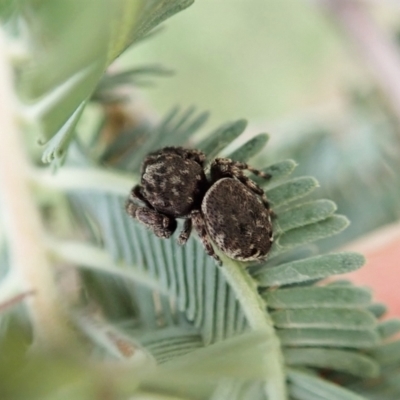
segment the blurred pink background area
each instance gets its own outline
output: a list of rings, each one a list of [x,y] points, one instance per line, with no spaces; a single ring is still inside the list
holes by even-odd
[[[358,241],[352,243],[344,250],[360,252],[366,256],[366,265],[359,270],[341,277],[350,279],[357,284],[367,286],[374,290],[374,301],[385,303],[388,307],[388,312],[384,317],[400,317],[400,261],[400,224],[395,224],[379,230]]]

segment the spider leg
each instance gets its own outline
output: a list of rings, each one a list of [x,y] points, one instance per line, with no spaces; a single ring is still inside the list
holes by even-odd
[[[185,245],[190,236],[192,229],[192,220],[191,218],[187,218],[184,223],[184,225],[183,229],[180,234],[177,240],[179,245]]]
[[[141,186],[139,185],[135,185],[137,186],[134,186],[130,193],[128,200],[128,202],[135,202],[135,200],[138,200],[144,203],[148,208],[152,208],[150,204],[143,195],[141,191]]]
[[[250,166],[246,163],[235,161],[228,158],[216,158],[211,165],[211,175],[221,176],[225,176],[237,173],[238,169],[240,171],[247,170],[251,172],[255,175],[267,180],[271,179],[271,175],[265,173]]]
[[[136,204],[129,198],[127,202],[125,207],[127,212],[131,217],[136,219],[144,225],[149,229],[157,236],[161,238],[169,238],[175,231],[177,226],[176,219],[165,215],[158,212],[152,209],[145,207],[141,207]]]
[[[217,262],[220,267],[222,265],[222,261],[215,252],[213,248],[208,235],[203,217],[200,211],[195,210],[191,212],[191,217],[193,224],[194,228],[198,234],[201,241],[208,255],[214,258]]]

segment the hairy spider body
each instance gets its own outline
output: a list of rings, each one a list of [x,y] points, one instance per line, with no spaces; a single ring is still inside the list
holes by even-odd
[[[221,264],[219,257],[215,253],[210,240],[230,258],[245,261],[255,261],[264,259],[268,254],[273,240],[271,218],[268,202],[263,190],[242,171],[247,170],[268,180],[269,176],[260,171],[254,169],[244,163],[236,162],[226,158],[218,158],[213,161],[210,168],[210,179],[207,180],[204,170],[205,155],[201,151],[176,147],[166,147],[147,156],[143,163],[141,173],[141,184],[133,188],[126,204],[128,214],[137,219],[161,238],[169,238],[177,228],[176,218],[185,218],[185,223],[178,239],[179,244],[185,244],[189,237],[193,227],[197,232],[208,254],[213,257]]]
[[[200,157],[195,158],[191,152],[180,151],[180,149],[174,149],[169,148],[150,155],[146,159],[142,167],[141,187],[141,192],[143,196],[152,208],[164,214],[174,217],[184,217],[188,215],[192,209],[200,207],[202,197],[207,187],[207,182],[203,168],[203,159]]]
[[[223,178],[212,185],[204,197],[201,208],[209,236],[226,255],[231,258],[243,261],[248,261],[262,259],[267,255],[270,249],[272,236],[270,214],[260,198],[247,187],[240,182],[232,178]]]

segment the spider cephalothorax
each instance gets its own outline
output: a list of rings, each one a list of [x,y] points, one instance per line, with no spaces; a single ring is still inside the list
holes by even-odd
[[[269,176],[242,163],[225,158],[218,158],[213,161],[210,168],[210,176],[207,180],[204,170],[205,155],[201,151],[176,147],[166,147],[147,156],[143,163],[141,173],[141,184],[134,187],[126,204],[128,214],[137,219],[161,238],[169,238],[177,228],[176,218],[185,218],[184,227],[178,239],[179,244],[186,243],[193,227],[197,232],[207,252],[220,263],[220,259],[214,252],[210,239],[230,258],[245,261],[263,260],[267,255],[273,242],[272,234],[271,213],[264,191],[252,180],[243,173],[245,169],[268,180]]]

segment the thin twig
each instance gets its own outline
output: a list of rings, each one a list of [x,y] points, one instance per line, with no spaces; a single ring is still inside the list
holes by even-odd
[[[28,162],[17,123],[16,102],[14,97],[12,68],[9,63],[5,36],[0,29],[0,110],[1,132],[0,159],[0,191],[6,232],[12,270],[21,281],[22,290],[26,292],[34,292],[35,296],[27,296],[26,301],[30,314],[34,332],[35,345],[42,345],[46,347],[59,347],[65,345],[70,332],[59,300],[52,267],[49,261],[44,239],[42,223],[29,186],[28,169]]]

